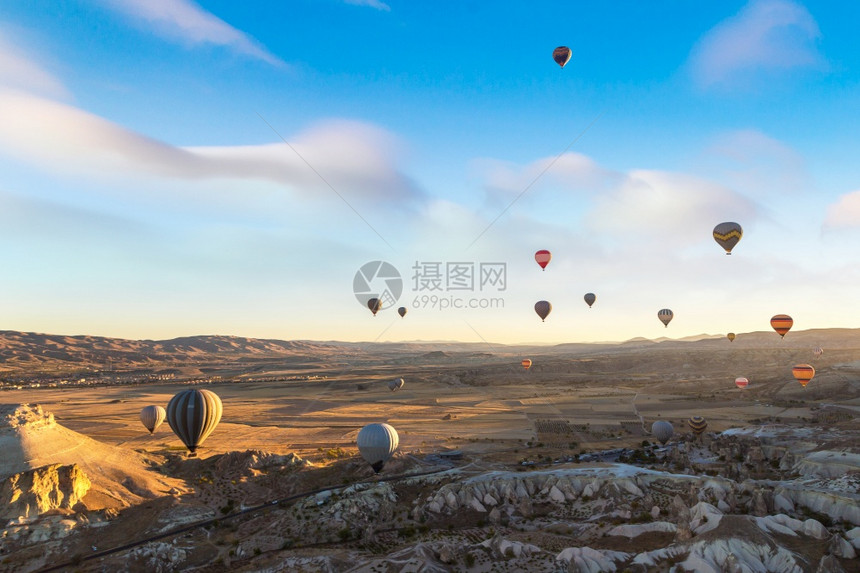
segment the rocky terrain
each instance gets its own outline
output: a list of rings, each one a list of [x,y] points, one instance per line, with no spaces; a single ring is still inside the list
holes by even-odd
[[[100,452],[101,466],[59,460],[41,466],[31,460],[65,456],[62,446],[52,455],[25,447],[15,464],[4,457],[1,489],[5,526],[2,532],[2,571],[33,571],[65,564],[82,571],[464,571],[703,571],[845,572],[860,570],[860,454],[857,450],[858,425],[853,420],[834,427],[805,428],[779,425],[745,427],[696,439],[683,434],[663,448],[651,443],[609,454],[620,460],[613,463],[573,462],[527,466],[486,461],[475,455],[455,462],[437,455],[398,454],[378,479],[362,461],[349,456],[318,467],[294,456],[242,450],[202,459],[173,455],[157,458],[127,453],[122,480],[107,470],[111,448],[80,435],[77,439]],[[42,432],[42,444],[71,433],[36,406],[3,406],[3,452],[18,444],[35,443],[32,434]],[[120,507],[99,508],[96,485],[122,503]],[[141,482],[140,472],[151,473],[150,482]]]

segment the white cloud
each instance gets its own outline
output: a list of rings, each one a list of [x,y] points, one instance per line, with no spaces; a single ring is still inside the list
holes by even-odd
[[[178,39],[189,44],[207,44],[228,47],[246,55],[259,59],[274,65],[282,65],[283,62],[242,31],[238,30],[211,13],[204,10],[191,0],[101,0],[107,5],[118,10],[135,19],[152,26],[155,32],[170,39]]]
[[[382,11],[390,11],[390,6],[387,4],[378,0],[344,0],[346,4],[358,6],[364,6],[373,8]]]
[[[824,228],[843,228],[860,227],[860,189],[841,195],[836,202],[828,207],[827,214],[824,221]]]
[[[270,181],[288,186],[303,194],[331,193],[309,167],[308,163],[337,190],[351,197],[384,200],[416,198],[421,195],[412,181],[396,168],[398,143],[392,135],[372,125],[358,122],[334,121],[319,124],[293,138],[292,149],[283,143],[226,147],[177,147],[126,129],[105,119],[72,106],[12,91],[0,91],[0,148],[7,154],[35,164],[46,170],[75,173],[94,178],[128,178],[131,174],[183,180],[229,179]],[[269,129],[261,122],[261,132]]]
[[[823,60],[815,44],[820,35],[817,23],[804,6],[788,0],[752,0],[738,14],[723,21],[706,33],[694,48],[690,56],[689,65],[697,83],[704,88],[720,85],[734,85],[747,79],[749,75],[757,72],[823,66]]]
[[[17,41],[11,41],[0,32],[0,86],[25,90],[53,97],[67,97],[68,93],[62,82],[20,50]]]

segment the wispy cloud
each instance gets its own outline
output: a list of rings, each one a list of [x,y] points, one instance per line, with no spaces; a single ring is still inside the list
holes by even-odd
[[[345,3],[350,5],[370,7],[382,11],[389,11],[391,10],[389,5],[379,0],[344,0]]]
[[[17,92],[0,90],[0,150],[48,170],[79,174],[94,178],[126,178],[131,173],[169,179],[251,179],[271,181],[286,185],[296,193],[314,195],[322,192],[319,179],[289,147],[282,143],[240,146],[177,147],[132,131],[98,116],[72,106]],[[339,190],[356,198],[376,201],[416,199],[422,195],[413,181],[397,168],[398,149],[402,147],[393,135],[370,124],[342,120],[324,122],[290,138],[292,146]],[[268,129],[261,123],[261,133]]]
[[[34,61],[30,56],[19,49],[19,43],[5,36],[2,30],[0,30],[0,86],[30,91],[52,97],[68,97],[68,92],[62,82],[42,66]]]
[[[106,5],[123,13],[138,22],[150,26],[155,33],[167,38],[177,40],[190,45],[206,44],[226,47],[274,65],[284,65],[282,61],[245,33],[235,28],[211,13],[203,9],[191,0],[100,0]]]
[[[824,222],[824,228],[838,229],[839,228],[860,228],[860,190],[856,190],[840,196],[837,201],[828,207],[826,216]]]
[[[723,21],[706,33],[693,49],[688,63],[695,80],[700,86],[706,88],[724,85],[735,87],[749,79],[750,74],[766,71],[819,67],[825,63],[815,43],[820,37],[819,28],[815,20],[805,7],[789,0],[753,0],[743,7],[738,14]]]

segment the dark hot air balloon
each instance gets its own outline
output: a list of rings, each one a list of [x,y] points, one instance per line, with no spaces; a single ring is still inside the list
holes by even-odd
[[[733,222],[725,222],[717,225],[713,231],[713,237],[718,244],[723,247],[727,255],[731,255],[731,251],[741,238],[743,233],[741,226]]]
[[[376,473],[380,472],[384,465],[395,452],[399,444],[399,438],[395,429],[387,423],[374,423],[364,426],[359,432],[357,438],[357,446],[362,457],[369,463]]]
[[[399,307],[398,309],[398,313],[401,317],[402,318],[403,316],[404,318],[407,313],[407,308],[405,307]]]
[[[784,338],[785,334],[793,327],[793,319],[789,315],[783,314],[779,314],[771,317],[770,323],[772,327],[780,336]]]
[[[593,293],[587,293],[583,296],[585,301],[588,305],[590,309],[592,306],[596,301],[596,295]]]
[[[166,419],[166,411],[163,407],[156,405],[150,405],[143,408],[140,413],[140,419],[143,424],[152,435]]]
[[[381,299],[375,298],[370,298],[367,302],[368,307],[374,316],[376,315],[381,308]]]
[[[664,308],[658,311],[657,315],[659,320],[663,323],[666,328],[668,325],[672,320],[674,315],[672,311]]]
[[[396,391],[400,389],[404,386],[405,382],[403,378],[397,378],[388,382],[388,386],[391,391]]]
[[[189,389],[177,393],[169,402],[167,408],[167,420],[171,428],[193,455],[197,449],[214,430],[222,416],[222,404],[220,398],[213,392],[203,389]]]
[[[555,48],[553,52],[553,58],[555,62],[563,68],[570,60],[572,56],[572,51],[568,47],[564,46],[560,46]]]
[[[548,316],[552,309],[552,305],[547,301],[542,300],[535,303],[534,307],[535,311],[542,320],[545,321],[545,318]]]

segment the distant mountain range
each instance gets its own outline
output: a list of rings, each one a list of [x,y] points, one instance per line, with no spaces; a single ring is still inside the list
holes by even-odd
[[[473,342],[435,341],[388,342],[288,341],[219,335],[204,335],[183,337],[166,340],[132,340],[82,335],[78,336],[56,335],[0,330],[0,372],[88,369],[102,370],[110,368],[153,368],[204,362],[248,361],[285,358],[309,360],[371,352],[395,354],[403,353],[458,352],[501,354],[534,353],[547,354],[580,354],[600,352],[621,352],[642,347],[665,349],[722,348],[726,349],[777,348],[860,348],[860,329],[816,329],[789,333],[784,340],[772,331],[739,333],[734,342],[729,342],[724,335],[704,334],[676,339],[662,338],[655,340],[636,338],[620,343],[565,343],[553,345],[522,344],[510,345]]]

